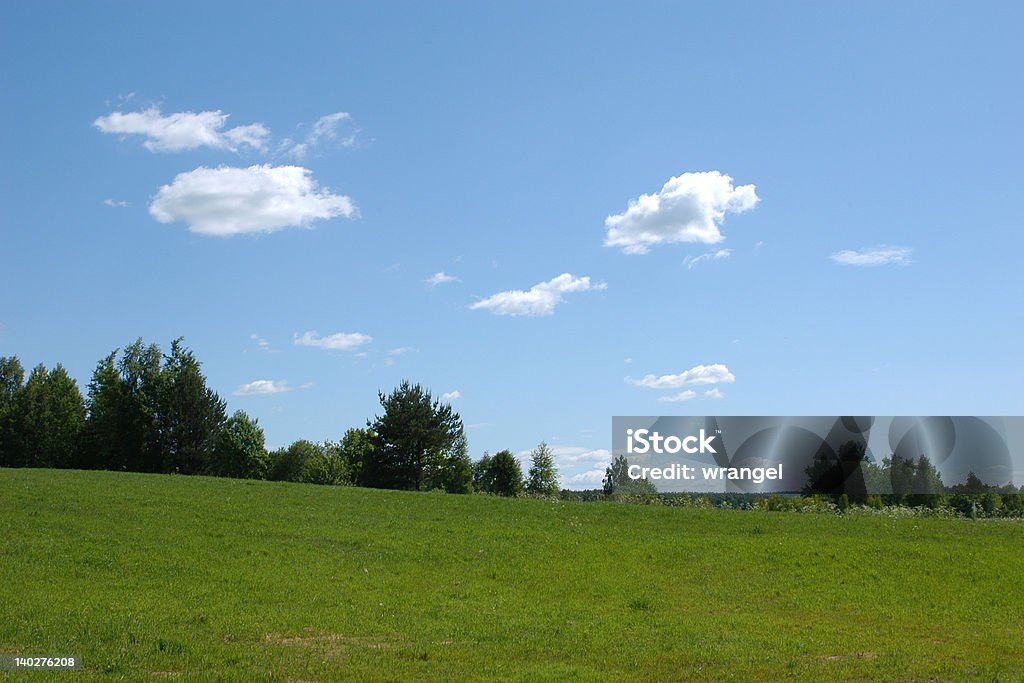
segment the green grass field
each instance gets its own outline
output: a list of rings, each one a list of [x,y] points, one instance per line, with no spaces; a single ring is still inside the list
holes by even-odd
[[[82,654],[85,672],[22,673],[24,679],[335,680],[583,679],[678,680],[1003,680],[1024,677],[1024,524],[1010,522],[852,517],[515,500],[159,475],[43,470],[0,470],[0,653]]]

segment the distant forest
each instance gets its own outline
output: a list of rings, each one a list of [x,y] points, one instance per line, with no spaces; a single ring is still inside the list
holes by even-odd
[[[312,483],[468,493],[475,491],[511,496],[525,493],[554,496],[560,489],[552,451],[542,442],[531,454],[531,465],[525,476],[515,455],[506,450],[471,461],[461,418],[448,404],[433,398],[421,385],[404,382],[389,394],[379,393],[382,414],[368,420],[365,427],[347,429],[338,442],[299,441],[268,453],[259,422],[240,410],[228,416],[226,403],[207,383],[195,354],[178,338],[165,355],[158,345],[138,340],[98,361],[84,396],[61,364],[50,370],[39,364],[27,377],[18,357],[0,357],[0,467],[67,468],[206,475]]]
[[[382,413],[366,420],[366,426],[346,429],[337,442],[302,441],[268,452],[259,422],[240,410],[228,416],[226,402],[208,386],[199,361],[179,337],[165,355],[159,346],[138,340],[98,361],[84,397],[74,380],[60,364],[50,370],[40,363],[26,377],[18,357],[0,357],[0,467],[68,468],[199,475],[466,494],[476,492],[507,496],[530,495],[585,501],[595,500],[795,511],[903,508],[946,511],[965,516],[1024,517],[1024,487],[987,485],[971,472],[964,483],[946,487],[934,465],[923,455],[916,461],[888,457],[880,465],[866,461],[863,446],[847,443],[834,458],[818,458],[806,468],[807,482],[801,497],[737,493],[689,494],[659,493],[649,480],[628,477],[628,461],[620,455],[607,466],[601,490],[561,491],[553,451],[542,441],[532,452],[526,474],[510,449],[471,460],[461,416],[422,386],[405,381],[388,394],[378,393]],[[888,495],[867,495],[876,490],[892,490]]]

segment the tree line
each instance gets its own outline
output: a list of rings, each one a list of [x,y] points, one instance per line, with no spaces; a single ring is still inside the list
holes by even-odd
[[[560,489],[552,451],[543,441],[531,454],[531,464],[525,476],[516,455],[506,449],[472,462],[461,416],[422,386],[404,381],[390,393],[378,392],[382,410],[362,428],[349,428],[338,442],[298,441],[268,453],[259,421],[240,410],[228,417],[225,401],[208,386],[199,362],[180,338],[173,341],[169,353],[140,339],[98,361],[84,397],[74,380],[60,364],[50,370],[40,363],[27,377],[18,357],[0,357],[0,467],[46,467],[189,474],[410,490],[439,490],[451,493],[485,492],[500,495],[557,495]]]

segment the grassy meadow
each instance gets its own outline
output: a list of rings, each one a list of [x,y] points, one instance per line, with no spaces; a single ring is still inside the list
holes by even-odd
[[[0,469],[0,653],[82,655],[84,672],[24,672],[23,680],[423,680],[1006,680],[1024,675],[1024,524],[1012,522],[709,510],[414,493],[198,477],[79,471]]]

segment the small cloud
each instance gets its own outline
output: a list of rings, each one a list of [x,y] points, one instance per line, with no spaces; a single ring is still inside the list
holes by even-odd
[[[716,399],[721,399],[725,398],[725,394],[717,387],[707,390],[704,395],[709,398]]]
[[[240,386],[232,394],[238,396],[271,395],[290,392],[299,389],[306,389],[312,386],[312,382],[304,384],[298,387],[291,387],[286,380],[257,380]]]
[[[390,356],[397,356],[412,352],[416,350],[411,347],[398,347],[388,350],[387,353]]]
[[[351,351],[371,342],[373,338],[368,335],[357,332],[351,333],[339,332],[321,338],[315,330],[306,332],[301,335],[294,333],[293,338],[295,346],[306,346],[319,348],[325,350],[334,350]]]
[[[688,401],[694,398],[697,394],[692,390],[685,390],[684,392],[669,396],[662,396],[657,399],[660,402],[681,402]]]
[[[222,237],[250,233],[268,233],[291,227],[309,227],[313,222],[338,217],[353,218],[359,213],[351,198],[320,188],[309,169],[297,166],[254,165],[247,168],[221,167],[213,169],[204,167],[178,174],[171,184],[162,186],[150,204],[149,213],[160,223],[185,222],[192,232]]]
[[[711,260],[717,260],[729,257],[732,253],[731,249],[722,249],[715,251],[709,251],[696,257],[688,256],[683,260],[688,269],[692,269],[701,262]]]
[[[864,266],[869,267],[887,265],[908,265],[912,263],[911,258],[913,251],[911,247],[880,246],[858,250],[843,250],[832,254],[830,258],[841,265]]]
[[[456,277],[447,274],[442,271],[434,274],[426,280],[426,284],[431,287],[436,287],[437,285],[449,283],[456,281]]]
[[[626,254],[646,254],[652,245],[663,243],[698,242],[713,245],[725,239],[720,230],[726,213],[740,213],[753,209],[759,201],[754,185],[733,186],[732,177],[716,171],[683,174],[669,179],[659,191],[653,194],[644,194],[630,201],[627,210],[622,213],[608,216],[605,223],[607,230],[604,246],[619,247]]]
[[[127,201],[120,200],[115,200],[108,198],[103,201],[106,206],[117,208],[123,208],[129,206]]]
[[[143,111],[135,112],[114,112],[96,119],[92,125],[102,132],[127,136],[136,135],[144,137],[143,147],[154,152],[173,152],[191,150],[204,146],[238,152],[243,146],[259,151],[264,151],[270,132],[263,124],[252,124],[225,129],[229,115],[220,111],[184,112],[162,115],[158,107],[153,106]]]
[[[270,353],[275,351],[267,340],[254,333],[250,335],[250,339],[255,342],[260,350]]]
[[[732,344],[740,343],[741,340],[738,338],[736,338],[731,341]]]
[[[497,293],[470,306],[473,310],[489,310],[496,315],[523,316],[535,317],[553,314],[557,305],[563,302],[563,294],[607,289],[606,283],[591,283],[589,276],[577,277],[566,272],[548,281],[536,284],[529,290],[512,290]]]
[[[459,390],[454,390],[454,391],[443,393],[440,398],[441,401],[447,403],[451,403],[463,396]]]
[[[764,241],[762,240],[758,241],[757,241],[754,246],[755,248],[759,249],[764,245]]]
[[[627,364],[632,364],[633,360],[632,357],[628,357],[624,359],[624,363]]]
[[[351,115],[346,112],[337,112],[323,116],[314,123],[301,143],[291,138],[285,138],[278,144],[278,151],[298,160],[305,158],[325,141],[337,141],[342,147],[350,147],[356,144],[356,131],[351,131],[342,136],[341,128],[344,123],[351,122]]]
[[[640,379],[626,378],[626,381],[637,386],[653,389],[673,389],[688,386],[724,383],[731,383],[735,381],[735,375],[723,364],[714,364],[712,365],[698,365],[679,374],[657,376],[649,374]]]

